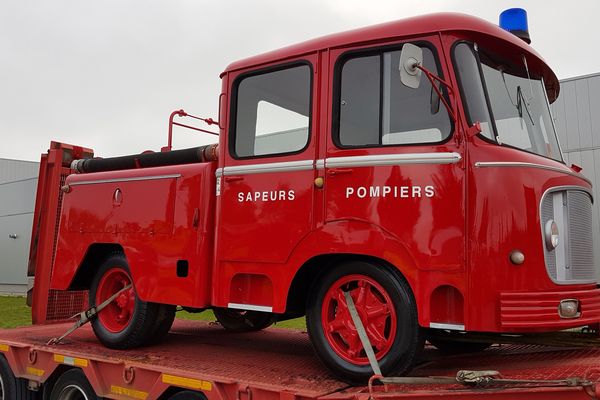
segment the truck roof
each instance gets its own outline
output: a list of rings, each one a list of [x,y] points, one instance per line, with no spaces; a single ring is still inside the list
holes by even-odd
[[[514,54],[514,45],[528,55],[528,66],[533,71],[544,78],[551,103],[558,96],[559,84],[556,76],[543,59],[533,48],[517,37],[494,24],[480,18],[460,13],[436,13],[427,15],[408,18],[357,29],[333,34],[317,38],[244,59],[234,62],[227,66],[221,77],[226,73],[250,67],[255,67],[300,56],[322,50],[354,46],[378,41],[393,40],[442,32],[466,32],[481,45],[493,51],[497,51],[503,48],[512,50],[506,52]]]

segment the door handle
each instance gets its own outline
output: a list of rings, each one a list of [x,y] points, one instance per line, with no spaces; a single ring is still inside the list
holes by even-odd
[[[353,170],[352,169],[348,169],[336,168],[334,169],[329,169],[328,171],[328,175],[334,176],[338,175],[349,174],[353,172]]]
[[[244,180],[242,176],[228,176],[224,178],[225,182],[232,182]]]

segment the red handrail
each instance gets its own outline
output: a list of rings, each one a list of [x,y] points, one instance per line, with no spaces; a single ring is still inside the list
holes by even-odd
[[[211,118],[203,118],[192,115],[187,113],[182,109],[172,112],[169,118],[168,141],[168,145],[160,150],[164,152],[172,150],[172,141],[173,125],[179,126],[194,130],[201,132],[210,134],[218,136],[218,133],[206,130],[192,126],[180,123],[174,121],[174,116],[184,117],[188,117],[202,121],[209,125],[219,125],[219,121],[215,121]]]

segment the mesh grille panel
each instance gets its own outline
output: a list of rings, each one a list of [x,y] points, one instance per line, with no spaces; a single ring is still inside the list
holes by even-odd
[[[63,169],[60,178],[60,184],[58,188],[58,200],[56,214],[56,220],[54,234],[54,241],[52,253],[52,261],[51,265],[54,266],[57,245],[59,233],[60,216],[61,214],[63,197],[64,193],[61,188],[65,183],[68,173]],[[54,268],[51,269],[51,274]],[[50,278],[53,276],[51,275]]]
[[[74,315],[88,308],[88,291],[68,291],[50,290],[48,298],[48,304],[46,320],[49,321],[60,321],[68,319]]]
[[[88,295],[87,291],[67,291],[49,290],[46,316],[46,320],[55,322],[68,319],[74,315],[87,309],[88,305]],[[63,168],[61,173],[60,182],[60,186],[57,188],[58,192],[58,201],[56,213],[56,223],[54,229],[54,241],[52,253],[52,265],[54,266],[57,245],[59,233],[60,216],[62,210],[63,192],[60,188],[64,185],[69,172],[69,168]],[[53,271],[54,267],[50,270]]]
[[[579,191],[568,191],[569,244],[570,264],[572,271],[572,278],[575,280],[592,280],[596,278],[594,262],[593,230],[592,223],[592,205],[590,197],[586,193]]]
[[[547,273],[556,283],[572,283],[595,282],[597,278],[596,268],[594,264],[594,254],[592,216],[592,198],[588,193],[582,190],[573,189],[569,190],[555,190],[547,193],[541,203],[541,223],[543,244]],[[558,248],[549,251],[544,241],[546,234],[545,230],[546,224],[550,220],[556,220],[560,232]]]

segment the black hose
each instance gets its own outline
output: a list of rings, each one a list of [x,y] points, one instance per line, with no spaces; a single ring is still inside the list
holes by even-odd
[[[75,160],[70,167],[80,173],[86,173],[122,170],[163,166],[172,165],[196,163],[211,161],[215,159],[215,144],[191,148],[164,152],[148,153],[108,158],[95,158]]]

